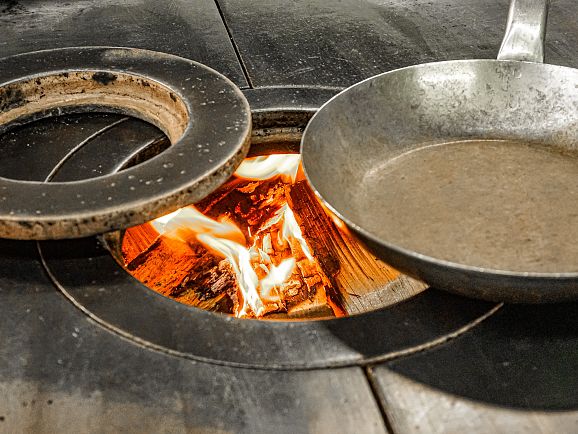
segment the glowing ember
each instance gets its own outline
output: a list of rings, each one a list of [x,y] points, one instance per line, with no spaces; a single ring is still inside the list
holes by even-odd
[[[263,219],[260,215],[248,220],[245,232],[234,223],[229,213],[222,214],[215,219],[208,217],[192,206],[182,209],[151,222],[152,226],[164,237],[180,240],[191,245],[201,243],[205,248],[228,261],[234,273],[237,285],[239,302],[234,313],[240,317],[260,317],[267,313],[281,309],[287,296],[295,295],[296,286],[301,286],[300,282],[292,278],[299,262],[301,267],[316,266],[314,258],[294,214],[289,205],[288,198],[281,185],[273,184],[273,194],[263,198],[258,194],[254,194],[254,199],[258,199],[258,209],[268,211]],[[260,181],[280,178],[280,184],[290,184],[296,180],[300,160],[298,155],[274,155],[249,159],[242,163],[235,174],[236,178]],[[256,184],[250,184],[239,190],[245,193],[251,194],[256,192]]]

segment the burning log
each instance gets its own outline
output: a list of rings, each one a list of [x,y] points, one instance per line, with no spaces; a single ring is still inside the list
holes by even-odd
[[[127,230],[123,242],[123,254],[129,272],[153,289],[180,302],[210,310],[249,316],[280,318],[322,317],[360,313],[392,304],[424,289],[425,285],[403,276],[368,252],[347,230],[344,225],[319,203],[313,192],[298,169],[298,156],[273,156],[277,166],[259,164],[265,160],[247,161],[226,184],[193,207],[188,207],[144,225]]]
[[[212,311],[220,311],[231,308],[232,302],[231,292],[235,291],[235,277],[228,262],[214,255],[200,245],[191,245],[178,239],[158,235],[156,240],[126,265],[127,270],[136,278],[159,293],[186,304]],[[142,226],[129,230],[125,235],[127,246],[132,246],[151,233]]]
[[[149,248],[159,235],[159,233],[149,224],[147,223],[136,227],[130,228],[125,231],[125,235],[123,239],[122,254],[126,265],[134,259],[142,252]]]
[[[264,279],[271,270],[271,265],[280,264],[288,258],[293,258],[296,264],[287,280],[269,289],[275,293],[274,301],[267,300],[263,313],[275,313],[274,318],[309,316],[307,317],[334,316],[334,310],[325,295],[331,290],[331,282],[313,256],[304,253],[302,244],[298,240],[285,241],[279,224],[288,212],[285,205],[291,186],[278,177],[273,179],[261,181],[241,180],[234,178],[221,188],[196,205],[206,215],[237,223],[247,239],[254,238],[253,253],[258,252],[262,256],[255,259],[253,265],[259,279]],[[180,302],[212,310],[226,309],[228,313],[241,311],[241,301],[237,295],[238,281],[229,262],[205,247],[195,239],[194,233],[183,234],[184,227],[173,239],[169,233],[159,237],[151,244],[152,230],[158,237],[158,232],[148,224],[126,231],[123,252],[129,272],[153,289]],[[142,249],[144,245],[148,248],[132,259],[135,250]]]
[[[235,178],[194,206],[205,215],[214,219],[225,216],[244,232],[245,237],[249,238],[261,229],[281,208],[289,186],[278,177],[274,179],[259,181],[254,181]]]
[[[357,314],[394,304],[425,289],[427,285],[403,275],[373,255],[353,237],[341,221],[331,216],[331,212],[323,207],[305,180],[299,180],[292,188],[290,194],[290,204],[317,259],[322,268],[333,283],[329,294],[347,314]]]
[[[336,309],[328,302],[326,294],[332,290],[331,282],[314,257],[306,257],[299,242],[293,240],[288,243],[271,242],[283,238],[276,230],[267,232],[270,219],[281,211],[289,196],[293,184],[279,175],[275,177],[258,181],[235,178],[221,189],[196,205],[205,214],[214,218],[225,215],[239,226],[248,228],[245,235],[249,237],[262,231],[266,234],[254,244],[261,248],[273,262],[278,264],[287,258],[295,258],[296,266],[288,280],[277,289],[281,294],[280,302],[271,310],[278,313],[274,317],[282,317],[281,312],[290,316],[333,316]],[[260,278],[265,276],[261,273]]]
[[[280,247],[277,243],[273,243],[268,253],[279,260],[285,257],[295,258],[296,265],[289,279],[281,286],[282,298],[284,306],[283,310],[289,318],[316,317],[324,317],[340,315],[342,311],[331,304],[327,294],[334,289],[330,280],[320,265],[316,257],[306,255],[300,243],[293,238],[289,243],[284,244]],[[277,314],[276,318],[283,318]]]

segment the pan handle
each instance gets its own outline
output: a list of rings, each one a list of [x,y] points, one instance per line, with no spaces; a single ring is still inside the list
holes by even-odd
[[[547,16],[549,4],[549,0],[511,0],[506,31],[502,44],[497,57],[498,60],[505,60],[528,61],[532,62],[543,63],[544,59],[544,41]]]

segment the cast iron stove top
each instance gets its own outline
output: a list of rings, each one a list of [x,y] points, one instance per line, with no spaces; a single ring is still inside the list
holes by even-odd
[[[0,432],[396,432],[575,432],[578,423],[577,326],[575,303],[541,306],[503,306],[461,298],[430,289],[394,307],[343,320],[278,323],[239,320],[193,310],[145,291],[129,279],[95,237],[75,241],[37,242],[0,240]],[[487,5],[471,0],[446,4],[394,2],[386,4],[347,2],[332,6],[323,1],[286,4],[245,2],[175,1],[168,7],[144,0],[116,2],[10,2],[0,8],[1,55],[67,46],[114,45],[153,49],[197,60],[222,72],[244,90],[252,108],[255,125],[253,146],[266,146],[272,132],[296,137],[313,111],[342,87],[378,72],[428,60],[493,56],[499,43],[508,1]],[[115,115],[93,114],[52,118],[6,133],[2,138],[0,176],[41,181],[59,164],[61,180],[104,175],[133,153],[163,138],[157,129],[138,120]],[[572,1],[554,3],[550,19],[549,62],[576,66],[575,44],[578,33]],[[80,143],[85,143],[63,165],[59,162]]]

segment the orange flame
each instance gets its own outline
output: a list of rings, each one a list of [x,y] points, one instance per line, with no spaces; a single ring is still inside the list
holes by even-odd
[[[296,258],[292,257],[283,259],[276,264],[268,253],[272,248],[272,235],[277,234],[276,244],[280,246],[297,243],[306,259],[313,260],[313,256],[291,209],[285,200],[274,215],[270,218],[253,234],[248,230],[252,240],[246,240],[242,230],[224,216],[220,216],[218,220],[213,220],[191,206],[154,220],[152,224],[159,233],[188,242],[198,242],[211,251],[225,258],[231,265],[236,277],[241,303],[236,315],[240,317],[259,316],[277,308],[282,302],[283,285],[287,283],[296,268]],[[300,155],[290,155],[274,155],[245,160],[236,171],[235,176],[255,180],[264,180],[280,175],[285,183],[294,182],[299,168]]]

